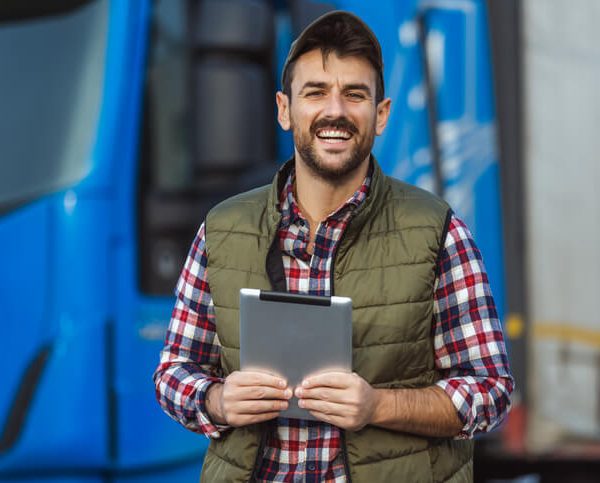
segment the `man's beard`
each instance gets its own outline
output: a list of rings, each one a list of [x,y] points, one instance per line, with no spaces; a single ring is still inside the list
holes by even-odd
[[[358,130],[354,124],[344,117],[333,119],[321,119],[313,123],[310,128],[308,135],[293,127],[293,135],[296,148],[302,159],[309,169],[316,175],[322,179],[330,183],[338,183],[348,178],[361,166],[363,162],[369,155],[373,145],[375,133],[373,129],[367,132],[366,136],[353,147],[347,158],[336,166],[328,165],[317,153],[315,148],[314,141],[318,129],[326,128],[343,129],[351,133],[353,137],[358,135]]]

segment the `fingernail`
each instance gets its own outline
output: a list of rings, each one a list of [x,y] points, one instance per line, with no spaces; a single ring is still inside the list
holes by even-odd
[[[284,397],[289,398],[292,396],[292,392],[290,388],[286,389],[284,393]]]
[[[304,406],[304,402],[303,400],[299,400],[298,402],[298,406],[301,408],[305,407]]]
[[[302,392],[303,394],[302,388],[297,388],[296,391],[296,396],[298,397],[302,397]]]
[[[286,382],[282,380],[280,380],[279,383],[279,387],[284,388],[286,387]]]

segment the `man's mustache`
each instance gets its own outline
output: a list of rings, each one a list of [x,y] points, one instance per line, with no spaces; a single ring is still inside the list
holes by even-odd
[[[311,126],[310,131],[312,135],[316,135],[316,131],[320,129],[324,129],[328,128],[333,129],[344,130],[354,134],[358,133],[358,130],[354,123],[344,117],[340,117],[338,118],[326,118],[320,119],[314,122]]]

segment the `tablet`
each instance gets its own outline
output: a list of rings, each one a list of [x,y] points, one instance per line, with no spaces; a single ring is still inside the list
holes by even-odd
[[[333,296],[328,297],[265,291],[244,288],[240,290],[240,370],[262,371],[285,378],[291,388],[298,386],[304,378],[312,374],[329,371],[352,372],[352,302],[350,298]],[[315,420],[307,410],[298,407],[297,398],[293,396],[287,410],[281,412],[281,417]]]

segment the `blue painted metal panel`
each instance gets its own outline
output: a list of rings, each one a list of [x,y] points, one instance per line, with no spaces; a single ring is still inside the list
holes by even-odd
[[[158,355],[164,342],[164,337],[174,303],[173,299],[133,297],[130,310],[126,325],[122,324],[118,327],[116,388],[120,397],[118,421],[127,421],[127,424],[119,424],[119,465],[127,467],[174,462],[182,460],[201,462],[209,441],[205,436],[192,433],[163,414],[154,396],[154,389],[151,376],[158,362]],[[128,354],[136,354],[134,359]]]
[[[146,465],[178,463],[182,460],[201,462],[208,443],[207,438],[189,432],[163,414],[156,401],[151,376],[156,366],[175,297],[147,297],[140,293],[138,278],[138,242],[136,210],[138,183],[137,175],[141,104],[145,78],[145,57],[147,49],[150,3],[144,0],[132,2],[116,2],[112,4],[107,61],[107,95],[94,156],[98,164],[111,167],[109,176],[116,201],[113,206],[112,221],[115,231],[112,245],[114,265],[112,295],[114,302],[114,389],[116,396],[116,436],[113,466],[120,468],[138,468]]]
[[[0,354],[0,365],[5,368],[0,395],[0,429],[4,429],[16,396],[27,368],[35,358],[41,347],[50,341],[46,323],[49,306],[48,293],[48,276],[51,265],[50,252],[48,201],[40,201],[2,218],[0,225],[0,238],[2,245],[0,252],[0,319],[3,335],[3,342]],[[0,454],[0,471],[7,467],[5,455]],[[32,236],[31,227],[36,227],[36,236]]]
[[[0,363],[4,367],[11,367],[11,371],[3,377],[3,390],[0,394],[0,409],[2,416],[6,413],[8,398],[22,368],[31,358],[33,351],[48,335],[44,333],[42,320],[48,307],[47,275],[50,267],[48,229],[48,211],[46,202],[37,202],[19,211],[4,217],[0,226],[0,238],[2,242],[0,257],[1,274],[0,279],[0,319],[3,325],[3,331],[8,338],[4,340],[3,349],[0,353]],[[33,337],[29,337],[24,340],[18,335],[26,329]],[[30,235],[31,225],[37,227],[37,238]],[[30,269],[37,266],[37,270]]]
[[[81,468],[93,466],[100,467],[106,464],[106,389],[104,329],[108,315],[108,258],[106,224],[97,222],[107,217],[107,203],[103,201],[78,200],[74,192],[70,191],[63,195],[55,195],[45,201],[49,222],[47,233],[51,264],[45,272],[49,302],[45,305],[39,334],[25,323],[23,329],[14,333],[21,339],[38,340],[39,344],[49,343],[51,348],[49,357],[25,420],[22,433],[14,446],[0,461],[3,469],[29,469],[34,459],[37,468]],[[39,268],[27,261],[21,268],[31,272]],[[36,290],[27,283],[25,290],[30,293]]]

